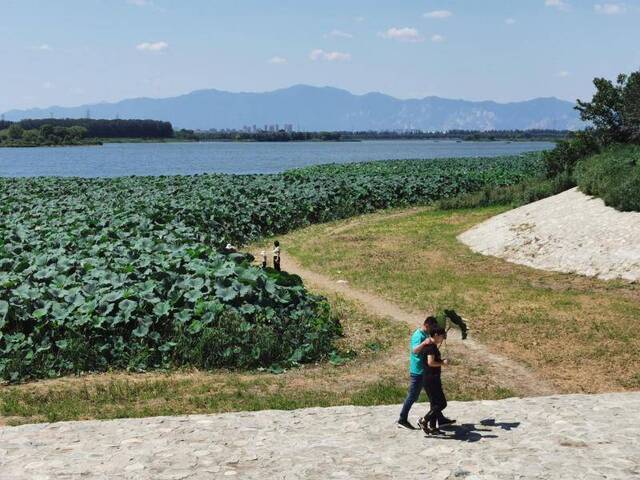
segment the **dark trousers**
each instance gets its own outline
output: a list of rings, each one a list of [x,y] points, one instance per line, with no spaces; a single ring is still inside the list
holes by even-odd
[[[408,420],[408,415],[410,410],[412,406],[419,398],[419,396],[424,385],[423,382],[423,374],[410,374],[410,383],[409,387],[408,394],[404,402],[400,415],[400,420]]]
[[[426,375],[424,378],[424,386],[429,398],[430,405],[430,409],[424,418],[431,428],[436,428],[436,422],[440,423],[444,418],[442,411],[447,407],[447,401],[442,388],[441,377],[436,375]]]
[[[277,271],[281,271],[281,264],[280,257],[278,256],[274,256],[273,261],[274,265],[274,269]]]

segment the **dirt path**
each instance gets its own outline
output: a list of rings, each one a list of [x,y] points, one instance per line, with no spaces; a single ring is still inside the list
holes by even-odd
[[[503,385],[523,396],[553,395],[559,391],[551,383],[541,378],[525,366],[512,360],[490,351],[487,347],[470,337],[462,341],[457,330],[451,330],[455,333],[449,336],[448,342],[452,344],[458,354],[462,354],[473,363],[481,364],[488,368],[495,377],[501,379]],[[360,303],[373,315],[386,316],[413,326],[419,326],[424,319],[422,313],[410,312],[399,306],[370,293],[352,287],[344,281],[332,279],[324,275],[304,268],[292,256],[283,254],[282,261],[284,268],[290,273],[294,273],[302,277],[308,286],[324,291],[333,292]]]

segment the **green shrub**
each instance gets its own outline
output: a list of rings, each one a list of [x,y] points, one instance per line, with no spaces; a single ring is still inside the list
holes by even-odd
[[[577,181],[580,188],[584,193],[602,198],[606,204],[622,211],[640,211],[640,145],[616,145],[607,149],[602,153],[588,158],[580,162],[576,170]]]
[[[575,183],[571,174],[565,172],[551,179],[540,177],[524,181],[518,184],[499,187],[486,187],[480,191],[468,194],[464,194],[441,200],[436,204],[442,209],[478,208],[497,205],[507,205],[515,207],[536,201],[557,194],[574,187]]]
[[[579,132],[575,134],[574,138],[558,142],[555,149],[544,153],[544,160],[546,172],[548,178],[553,178],[559,175],[572,175],[575,167],[579,160],[600,151],[601,146],[594,132],[588,130],[583,132]]]

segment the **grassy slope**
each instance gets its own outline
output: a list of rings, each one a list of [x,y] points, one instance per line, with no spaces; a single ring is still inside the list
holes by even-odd
[[[587,194],[594,195],[602,198],[606,204],[620,210],[627,211],[640,211],[640,145],[616,145],[599,154],[585,159],[580,162],[576,171],[576,175],[580,189]]]
[[[449,211],[425,210],[405,216],[376,214],[347,221],[310,227],[283,238],[283,246],[305,266],[338,278],[348,279],[352,284],[400,304],[426,311],[447,307],[454,308],[470,319],[472,333],[496,351],[525,362],[554,382],[561,392],[595,392],[640,388],[640,334],[637,329],[640,312],[640,286],[535,270],[474,253],[456,240],[456,235],[505,209],[495,208]]]

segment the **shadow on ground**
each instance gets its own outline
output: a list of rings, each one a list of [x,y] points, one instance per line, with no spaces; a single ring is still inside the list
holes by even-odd
[[[475,424],[467,423],[456,425],[452,425],[441,427],[443,435],[434,436],[430,438],[456,440],[470,443],[479,441],[483,439],[499,438],[495,433],[495,429],[507,431],[511,431],[519,426],[521,422],[498,422],[494,419],[484,419],[479,422],[479,427]]]

